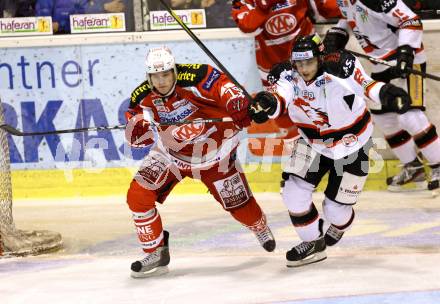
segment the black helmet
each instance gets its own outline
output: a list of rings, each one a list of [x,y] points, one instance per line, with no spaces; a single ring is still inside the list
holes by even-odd
[[[292,50],[291,57],[291,61],[297,61],[310,59],[314,57],[318,57],[322,54],[323,48],[320,37],[316,34],[312,34],[314,35],[302,36],[298,37],[294,43]]]

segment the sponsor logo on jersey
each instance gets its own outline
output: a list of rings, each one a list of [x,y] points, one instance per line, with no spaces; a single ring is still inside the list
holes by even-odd
[[[400,29],[406,28],[409,27],[422,27],[422,25],[420,19],[411,19],[404,22],[400,25]]]
[[[170,111],[164,104],[163,100],[161,98],[157,98],[157,99],[152,100],[153,105],[155,106],[158,112],[170,112]]]
[[[352,73],[354,68],[355,63],[355,59],[353,58],[349,58],[346,60],[345,61],[342,69],[344,73],[344,78],[345,78],[349,77]]]
[[[179,72],[177,76],[177,81],[183,81],[181,80],[190,81],[194,81],[194,79],[198,76],[194,73],[193,73],[185,71],[186,72]]]
[[[354,74],[354,78],[357,83],[358,83],[365,89],[375,81],[369,80],[371,81],[366,80],[362,72],[359,68],[356,68]]]
[[[297,4],[296,0],[286,0],[285,2],[281,2],[274,5],[272,8],[273,11],[277,11],[285,8],[288,7],[292,6],[292,7],[297,5]]]
[[[214,68],[212,72],[209,75],[207,79],[203,85],[202,84],[203,89],[207,90],[208,91],[212,88],[213,84],[218,80],[221,74],[219,73],[221,72]]]
[[[352,134],[347,134],[343,136],[341,140],[344,146],[348,147],[352,147],[358,143],[358,137],[356,135]]]
[[[381,2],[380,0],[381,6],[381,8],[384,13],[387,13],[391,11],[397,4],[397,0],[382,0]]]
[[[265,26],[266,31],[270,34],[275,36],[279,36],[287,33],[291,31],[296,27],[297,23],[296,17],[294,15],[286,13],[280,13],[282,14],[275,15],[270,18],[266,21]]]
[[[187,124],[180,126],[172,131],[172,133],[173,137],[182,142],[189,141],[197,137],[201,134],[202,134],[205,128],[205,123],[201,122],[194,122],[196,123]]]
[[[224,179],[214,182],[214,185],[217,191],[220,195],[223,205],[226,210],[237,207],[245,203],[249,200],[248,192],[244,183],[238,171],[233,175]]]
[[[327,75],[325,75],[325,76],[319,79],[315,82],[315,86],[318,87],[320,87],[326,84],[327,83],[331,82],[331,78]]]
[[[198,110],[198,108],[194,105],[188,101],[187,104],[180,107],[179,108],[172,111],[166,112],[162,112],[158,111],[158,114],[161,122],[177,122],[185,119],[190,116]]]
[[[302,96],[305,100],[314,101],[315,99],[314,93],[310,91],[305,90],[303,91],[302,92]]]

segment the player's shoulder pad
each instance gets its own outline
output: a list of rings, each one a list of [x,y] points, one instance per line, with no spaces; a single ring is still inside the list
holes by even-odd
[[[280,79],[281,75],[284,71],[291,71],[292,69],[292,65],[290,61],[286,61],[277,64],[273,66],[269,73],[267,77],[267,81],[272,85],[273,85]]]
[[[394,7],[396,7],[398,0],[359,0],[360,2],[370,9],[376,12],[380,12],[387,13],[391,11]]]
[[[201,82],[205,77],[209,69],[209,65],[205,64],[176,64],[177,74],[177,85],[182,87],[186,87],[195,86]]]
[[[346,51],[339,51],[333,53],[325,54],[323,57],[323,67],[324,71],[337,77],[342,78],[346,78],[350,77],[353,73],[355,68],[355,62],[356,58],[350,53]]]
[[[133,108],[139,104],[151,91],[152,90],[150,85],[148,81],[146,80],[143,82],[135,88],[131,94],[131,98],[129,108]]]

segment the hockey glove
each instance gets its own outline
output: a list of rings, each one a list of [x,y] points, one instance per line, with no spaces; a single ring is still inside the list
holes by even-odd
[[[284,2],[286,2],[286,0],[256,0],[255,2],[256,6],[260,8],[261,10],[266,11],[268,10],[276,4]]]
[[[226,109],[227,111],[230,115],[233,120],[235,125],[236,125],[241,129],[249,126],[251,122],[251,119],[249,115],[248,110],[249,102],[247,98],[243,97],[234,97],[229,100],[226,104]]]
[[[336,52],[336,51],[344,49],[349,39],[349,35],[347,31],[345,29],[337,27],[331,27],[327,32],[323,41],[325,53],[329,53]]]
[[[137,114],[137,116],[134,112],[128,111],[126,113],[127,123],[125,131],[125,136],[128,143],[133,147],[140,148],[148,146],[154,143],[154,135],[152,130],[150,126],[150,123],[143,119],[142,114]]]
[[[392,72],[395,77],[406,78],[407,78],[409,74],[408,69],[412,69],[414,57],[414,50],[408,45],[403,45],[398,48],[396,54],[397,58],[397,62],[396,66],[392,69]]]
[[[249,112],[252,120],[259,124],[263,123],[269,120],[269,116],[274,114],[277,108],[277,101],[275,97],[270,93],[265,91],[262,91],[257,94],[253,100],[251,105],[249,108]]]
[[[411,103],[411,98],[406,91],[392,84],[386,84],[380,89],[379,96],[380,100],[382,104],[382,108],[385,110],[389,110],[401,114],[407,112],[410,107]]]

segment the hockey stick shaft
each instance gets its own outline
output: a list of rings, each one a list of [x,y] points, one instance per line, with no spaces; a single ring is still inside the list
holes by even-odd
[[[210,58],[228,77],[237,87],[241,89],[248,100],[252,100],[252,97],[250,95],[245,89],[235,78],[223,65],[211,52],[200,40],[187,26],[180,18],[170,7],[164,0],[159,0],[166,9],[176,21],[188,34],[194,41]]]
[[[350,50],[346,50],[348,51],[354,55],[358,57],[364,58],[374,63],[385,65],[390,67],[394,67],[394,65],[384,60],[376,58],[360,53]],[[440,76],[438,76],[420,71],[412,69],[408,69],[409,73],[422,76],[423,78],[427,78],[432,79],[438,81],[440,81]]]
[[[101,131],[122,130],[126,128],[125,124],[122,125],[110,126],[90,127],[73,129],[53,130],[54,131],[32,132],[23,132],[7,124],[2,124],[4,125],[0,125],[0,128],[12,135],[17,136],[37,136],[58,134],[73,133],[82,132],[97,131]],[[227,122],[233,122],[232,118],[228,117],[223,118],[201,119],[178,121],[179,122],[156,123],[152,123],[152,125],[161,126],[181,125],[185,124],[198,123],[204,123]]]

